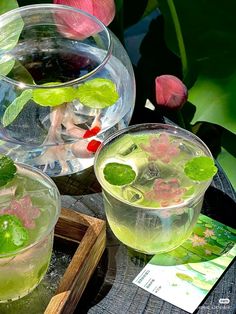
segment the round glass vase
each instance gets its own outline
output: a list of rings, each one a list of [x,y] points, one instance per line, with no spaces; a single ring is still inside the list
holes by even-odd
[[[60,214],[61,204],[59,192],[54,182],[46,175],[37,169],[20,163],[16,163],[17,170],[14,179],[0,188],[0,241],[1,245],[0,252],[0,303],[3,303],[19,299],[30,293],[35,288],[36,288],[46,273],[51,259],[54,235],[54,229]]]
[[[119,41],[111,31],[95,17],[77,9],[68,6],[48,4],[40,4],[22,7],[8,12],[0,16],[0,153],[9,155],[15,161],[35,166],[50,176],[58,176],[71,174],[85,169],[93,165],[95,151],[104,138],[116,130],[121,129],[127,126],[133,113],[135,98],[135,83],[133,69],[127,53]]]
[[[95,174],[102,187],[105,212],[109,224],[116,237],[127,246],[137,251],[147,254],[158,254],[167,252],[176,248],[189,238],[200,214],[205,192],[212,180],[208,179],[201,181],[193,180],[185,174],[184,168],[188,161],[200,156],[212,159],[211,153],[207,146],[195,135],[179,127],[165,124],[149,123],[131,126],[116,132],[104,141],[103,145],[98,150],[95,157]],[[135,171],[135,176],[130,183],[119,183],[123,175],[131,176]],[[113,169],[108,173],[106,166],[108,165]],[[116,172],[121,166],[122,172]]]

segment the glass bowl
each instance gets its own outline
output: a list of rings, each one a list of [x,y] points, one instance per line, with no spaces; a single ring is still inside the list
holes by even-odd
[[[13,180],[0,188],[0,303],[12,301],[20,298],[31,292],[40,282],[43,278],[48,268],[50,262],[53,244],[54,234],[54,228],[59,216],[61,207],[60,196],[58,189],[52,180],[46,175],[37,169],[24,164],[16,163],[17,170]]]
[[[113,33],[96,18],[82,11],[68,6],[48,4],[39,4],[22,7],[8,12],[0,16],[0,153],[7,154],[17,162],[22,162],[37,167],[50,176],[61,176],[81,171],[93,165],[95,151],[104,138],[116,130],[127,126],[131,118],[134,107],[135,97],[135,83],[133,69],[126,51]]]

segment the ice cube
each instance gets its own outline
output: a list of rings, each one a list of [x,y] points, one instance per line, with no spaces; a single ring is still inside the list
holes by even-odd
[[[125,135],[119,143],[120,145],[118,152],[119,150],[119,155],[124,156],[126,156],[135,151],[138,147],[134,142],[131,136],[129,135]],[[116,148],[117,150],[117,147]]]
[[[7,204],[12,200],[15,198],[16,186],[17,185],[13,185],[13,186],[6,188],[3,187],[0,191],[0,202],[2,208],[5,204]]]
[[[131,153],[136,149],[137,149],[137,145],[136,144],[132,144],[132,145],[128,147],[120,153],[120,155],[125,156],[129,155]]]
[[[126,200],[130,202],[130,203],[134,203],[139,201],[143,199],[143,197],[144,197],[142,192],[138,189],[134,187],[130,186],[125,186],[127,187],[124,187],[122,192],[124,193],[122,194],[125,199]]]
[[[188,156],[194,156],[195,152],[193,148],[194,147],[191,147],[188,143],[188,145],[183,142],[181,142],[180,141],[179,146],[180,151]]]
[[[155,179],[160,177],[160,170],[158,168],[157,164],[154,162],[149,162],[143,169],[140,174],[140,176],[138,180],[141,185],[145,184],[147,182]]]

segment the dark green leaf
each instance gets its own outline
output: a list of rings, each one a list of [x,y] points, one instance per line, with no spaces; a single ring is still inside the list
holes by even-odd
[[[165,19],[165,26],[167,43],[171,50],[181,57],[185,82],[190,89],[189,97],[189,101],[196,106],[196,112],[194,117],[192,123],[199,121],[206,121],[223,126],[232,132],[236,133],[235,85],[236,79],[236,20],[234,16],[236,9],[236,2],[232,0],[225,2],[218,0],[214,1],[214,5],[211,1],[199,0],[186,1],[184,0],[159,0],[160,7]]]
[[[217,160],[221,166],[224,170],[226,174],[234,188],[236,191],[236,174],[234,169],[236,168],[235,166],[236,164],[236,158],[225,149],[223,147],[221,150],[221,153],[218,155]]]
[[[12,159],[7,156],[0,154],[0,186],[3,186],[7,183],[12,180],[15,175],[16,171],[16,167]]]

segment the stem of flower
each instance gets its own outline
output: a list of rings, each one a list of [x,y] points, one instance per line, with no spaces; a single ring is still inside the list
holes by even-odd
[[[182,64],[183,79],[184,81],[187,76],[188,70],[188,65],[186,52],[183,38],[178,16],[176,10],[175,5],[173,0],[167,0],[172,18],[175,28],[177,39],[178,44],[179,48],[180,56]]]
[[[186,125],[184,120],[183,115],[181,111],[181,109],[180,109],[176,111],[177,117],[178,125],[183,128],[186,129]]]
[[[99,34],[95,34],[91,36],[93,37],[96,44],[97,44],[98,48],[105,49],[105,47],[104,43],[101,38]]]

